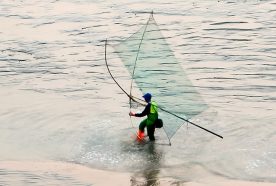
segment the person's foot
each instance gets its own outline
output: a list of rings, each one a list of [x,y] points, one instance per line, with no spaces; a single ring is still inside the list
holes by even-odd
[[[143,132],[139,130],[137,134],[137,139],[138,141],[142,141],[144,138],[145,137],[144,132]]]

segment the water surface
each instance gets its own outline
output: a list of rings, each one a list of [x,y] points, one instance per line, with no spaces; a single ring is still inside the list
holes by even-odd
[[[22,161],[26,160],[37,161],[51,160],[58,161],[73,162],[94,168],[131,172],[148,180],[155,180],[161,177],[171,177],[184,181],[192,181],[214,176],[254,181],[276,182],[276,134],[275,130],[276,70],[276,39],[275,35],[276,1],[172,1],[165,3],[154,1],[75,1],[67,0],[47,2],[31,0],[27,2],[3,0],[0,4],[0,19],[1,23],[0,38],[0,103],[0,160],[5,161],[11,160]],[[199,124],[224,136],[223,141],[193,126],[184,125],[172,139],[172,146],[162,145],[168,142],[162,130],[156,132],[158,140],[156,144],[138,145],[134,143],[132,137],[140,120],[134,118],[131,123],[128,114],[128,99],[113,82],[106,70],[104,59],[104,42],[106,38],[115,41],[126,38],[139,29],[147,20],[152,10],[162,32],[183,69],[211,109],[193,120]],[[111,59],[113,74],[127,90],[130,85],[130,77],[122,63],[115,58]],[[0,178],[1,183],[5,183],[6,175],[20,178],[25,174],[2,171]],[[60,179],[49,176],[49,180]]]

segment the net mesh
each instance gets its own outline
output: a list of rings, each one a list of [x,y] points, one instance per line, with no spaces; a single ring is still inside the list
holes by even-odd
[[[125,40],[116,45],[112,46],[128,70],[132,77],[133,81],[142,93],[150,92],[153,96],[153,100],[157,102],[160,107],[165,109],[186,119],[190,119],[207,109],[207,105],[190,81],[179,63],[173,53],[161,32],[152,14],[151,15],[146,25],[142,26],[142,28]],[[168,137],[171,138],[181,126],[184,122],[184,121],[170,114],[159,109],[159,117],[164,121],[164,129]]]

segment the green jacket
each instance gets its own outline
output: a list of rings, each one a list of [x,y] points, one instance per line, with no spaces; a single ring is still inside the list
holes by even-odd
[[[147,125],[151,125],[155,123],[155,122],[158,118],[158,106],[156,102],[152,101],[153,102],[148,103],[143,112],[142,113],[138,113],[134,115],[137,117],[142,117],[147,115]]]

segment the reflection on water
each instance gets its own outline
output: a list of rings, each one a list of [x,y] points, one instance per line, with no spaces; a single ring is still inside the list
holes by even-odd
[[[131,180],[131,184],[132,186],[141,185],[149,186],[152,185],[159,185],[159,175],[162,162],[163,154],[164,153],[156,148],[156,144],[153,142],[147,142],[149,143],[143,145],[144,159],[145,163],[146,162],[145,166],[143,166],[143,170],[141,171],[140,175],[136,174],[135,173]]]

